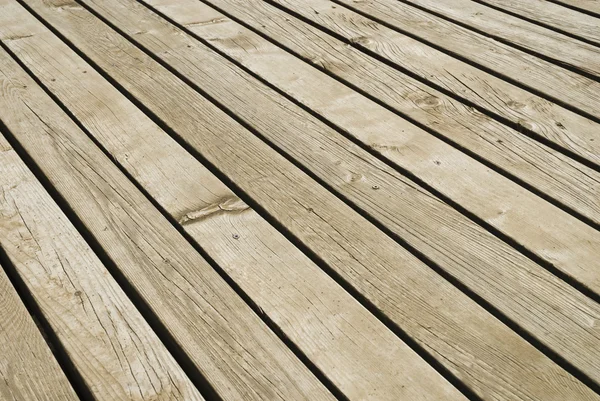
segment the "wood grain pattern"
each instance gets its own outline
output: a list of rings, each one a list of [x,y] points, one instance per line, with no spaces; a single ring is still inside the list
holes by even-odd
[[[53,401],[74,400],[78,399],[70,384],[28,311],[23,304],[17,292],[0,264],[0,355],[0,399],[4,401],[43,400]],[[13,152],[0,135],[0,162],[2,166],[15,156],[7,154]],[[0,182],[0,190],[3,191],[4,184]]]
[[[30,5],[113,78],[155,113],[210,162],[217,167],[317,254],[336,272],[401,327],[445,366],[486,399],[597,399],[596,395],[563,371],[397,244],[291,165],[257,138],[227,118],[197,93],[95,19],[85,10],[73,3],[51,6],[47,1],[27,0]],[[532,305],[543,304],[539,297],[559,286],[570,292],[560,281],[537,269],[532,276],[520,269],[521,260],[510,267],[513,255],[496,259],[490,269],[500,264],[512,273],[512,269],[523,272],[520,300],[530,304],[519,311],[526,313]],[[589,300],[575,293],[577,308],[568,313],[569,320],[557,319],[554,325],[570,324],[578,315],[588,331],[594,306]],[[335,179],[350,190],[379,182],[386,188],[385,176],[371,181],[371,176],[345,176]],[[402,189],[414,197],[415,204],[440,204],[434,198],[418,189],[407,185]],[[550,308],[546,313],[538,313],[537,323],[547,328],[557,310]],[[536,279],[538,273],[544,275],[544,285],[531,291],[525,289]],[[463,265],[486,272],[489,266],[469,265],[469,260]],[[499,299],[512,300],[516,294],[499,293]],[[487,281],[484,286],[494,287],[504,282]],[[329,165],[331,177],[335,176],[335,167]],[[279,127],[287,136],[298,136]],[[307,124],[303,134],[313,132]],[[569,308],[569,301],[559,308]],[[255,114],[256,121],[265,117]],[[583,304],[588,312],[581,314]],[[319,155],[319,151],[305,154]],[[394,195],[403,194],[398,189]]]
[[[13,151],[3,153],[0,168],[2,195],[0,199],[0,243],[18,272],[92,394],[97,400],[202,400],[199,393],[106,269],[42,186]],[[1,118],[10,128],[31,130],[31,134],[40,139],[43,128],[25,120],[15,109],[33,107],[25,87],[30,81],[11,78],[19,76],[18,67],[3,51],[0,56]]]
[[[600,19],[600,2],[597,0],[556,0],[555,3],[567,5],[573,7],[582,11],[586,11],[594,15]]]
[[[275,144],[298,160],[328,183],[332,182],[331,173],[337,169],[335,176],[343,178],[356,173],[380,175],[374,166],[382,165],[371,156],[352,145],[316,119],[289,104],[272,92],[266,92],[260,84],[250,78],[239,79],[240,74],[233,66],[222,61],[214,54],[190,38],[186,38],[170,26],[156,17],[142,7],[128,8],[129,2],[97,3],[89,3],[120,27],[135,36],[136,40],[185,75],[215,98],[237,113]],[[552,262],[600,293],[600,278],[595,269],[595,243],[600,244],[599,233],[492,172],[476,165],[469,169],[469,158],[462,158],[460,152],[455,152],[448,163],[461,166],[448,180],[444,188],[453,188],[455,180],[463,178],[466,182],[460,189],[456,188],[456,195],[472,188],[472,182],[491,182],[490,187],[482,194],[474,194],[469,206],[479,203],[479,213],[501,229],[508,227],[507,235],[518,238],[529,245],[539,240],[539,244],[530,247],[542,257],[550,257]],[[376,217],[382,215],[383,222],[388,220],[387,213],[373,209],[372,202],[367,202],[365,210]],[[422,163],[423,153],[419,153],[408,161],[393,158],[410,169],[412,163]],[[488,197],[501,199],[506,202],[494,209],[486,209]],[[367,190],[370,197],[380,200],[381,204],[390,204],[386,196]],[[238,89],[244,96],[228,96],[229,92],[223,82]],[[436,153],[436,157],[450,151],[442,142],[434,141],[432,146],[443,146]],[[549,217],[557,226],[542,228],[539,222]],[[406,205],[411,203],[411,199],[405,199],[406,204],[398,202],[396,211],[406,213]],[[443,180],[437,170],[428,179],[436,184]],[[448,216],[448,207],[439,209],[432,208],[431,213]],[[285,126],[284,133],[297,132],[295,136],[277,134],[282,130],[273,129],[278,125]],[[352,149],[354,156],[343,156],[342,149]],[[404,227],[400,232],[395,224],[394,229],[407,240]],[[333,168],[338,160],[343,160],[346,166]],[[467,220],[454,212],[455,220],[462,222]],[[348,193],[349,198],[361,205],[353,196],[367,196]],[[143,21],[135,25],[126,23],[134,19]],[[432,233],[439,223],[431,221]],[[393,169],[380,167],[380,169],[393,174]],[[464,254],[470,254],[473,250],[465,249]],[[353,107],[349,106],[348,113],[353,114]],[[547,235],[540,234],[540,230],[547,230]],[[464,171],[469,171],[469,176],[464,177]],[[523,227],[531,226],[532,232]],[[441,243],[455,240],[448,238]],[[222,77],[222,81],[210,78]],[[477,177],[478,171],[485,175]],[[315,165],[315,160],[319,160],[320,165]],[[252,99],[249,106],[247,99]]]
[[[267,34],[270,38],[292,50],[316,67],[324,69],[377,98],[401,113],[438,132],[451,141],[501,168],[534,187],[596,221],[599,219],[598,182],[597,173],[492,119],[424,85],[388,66],[294,18],[261,1],[241,3],[234,0],[211,0],[222,8]],[[600,142],[596,141],[598,124],[569,112],[569,121],[566,126],[551,117],[566,111],[548,102],[541,110],[550,115],[543,122],[547,127],[530,124],[541,129],[541,134],[568,149],[587,155],[590,160],[600,161]],[[244,62],[255,71],[259,69],[250,65],[261,48],[262,40],[254,40],[243,32],[238,32],[234,41],[214,34],[208,37],[212,44],[233,52],[242,45]],[[188,28],[198,32],[209,29],[211,24],[199,23],[197,16],[194,21],[189,21]],[[385,151],[385,143],[371,142],[371,146]],[[298,86],[310,85],[298,75],[295,80]],[[228,29],[223,20],[212,29]],[[538,169],[537,165],[543,165],[545,169]],[[575,132],[586,133],[579,137]],[[556,129],[564,131],[557,134]],[[581,180],[587,182],[581,186]],[[377,122],[373,119],[370,124]]]
[[[22,36],[20,40],[7,41],[7,45],[66,106],[110,153],[144,188],[197,242],[228,274],[253,301],[350,400],[461,400],[465,398],[396,336],[246,204],[55,36],[16,3],[0,7],[0,32],[7,26],[2,16],[9,15],[20,22],[10,30],[12,36]]]
[[[268,328],[214,270],[93,143],[41,90],[35,83],[4,56],[0,117],[81,220],[128,281],[133,286],[196,366],[224,399],[288,400],[293,399],[333,399],[328,391]],[[161,349],[143,337],[139,342],[146,345],[131,343],[151,357]],[[112,396],[109,388],[99,392],[110,399],[127,399],[136,393]],[[75,308],[82,303],[74,290],[69,299]],[[132,325],[130,331],[140,336],[145,333]],[[176,396],[177,386],[163,385]],[[164,366],[169,372],[176,372],[161,361],[156,367]],[[96,297],[95,302],[109,304],[107,299]],[[90,280],[89,284],[93,289],[98,280]],[[132,313],[123,311],[123,319]],[[109,316],[121,317],[116,311]],[[88,346],[83,354],[90,355]],[[59,304],[61,314],[66,309]],[[85,325],[77,333],[85,332]],[[172,399],[165,392],[164,399]],[[123,380],[129,376],[116,376]],[[111,328],[111,322],[103,326]],[[53,233],[49,229],[41,232]]]
[[[478,32],[507,42],[549,58],[558,64],[565,65],[596,76],[600,76],[600,51],[597,47],[577,40],[543,27],[522,20],[518,18],[469,0],[451,0],[442,2],[431,0],[406,0],[406,3],[416,5],[464,25]]]
[[[544,26],[590,41],[599,46],[600,46],[600,19],[592,16],[581,13],[546,0],[531,0],[527,1],[511,0],[479,0],[484,3],[519,16],[525,19],[537,22]],[[566,51],[571,51],[568,46]]]
[[[454,58],[425,44],[327,0],[307,0],[301,4],[288,0],[273,0],[278,3],[338,33],[359,47],[368,49],[421,77],[463,97],[484,108],[504,116],[521,105],[520,113],[526,113],[536,125],[556,119],[534,118],[535,114],[545,109],[544,104],[548,102],[481,70]],[[349,0],[337,0],[345,5],[375,17],[406,33],[425,40],[499,74],[596,117],[600,119],[600,83],[528,54],[415,8],[394,0],[368,0],[356,2]]]
[[[163,11],[171,18],[190,27],[193,31],[233,57],[256,73],[296,98],[396,164],[410,172],[528,248],[546,258],[548,249],[570,252],[587,245],[587,241],[598,236],[595,231],[545,202],[517,185],[488,169],[441,141],[403,120],[343,85],[329,78],[282,50],[231,21],[227,23],[223,15],[195,0],[148,0],[152,5]],[[190,62],[182,63],[172,59],[166,60],[173,65],[197,64],[191,57],[202,59],[208,76],[210,69],[211,51],[203,47],[196,47],[192,52],[193,40],[181,45]],[[586,266],[585,270],[592,272],[596,270],[592,261],[597,257],[582,249],[578,255],[560,262],[553,258],[551,262],[568,270],[571,265]],[[165,47],[159,47],[137,35],[144,45],[159,54],[167,54]],[[536,146],[534,152],[539,165],[545,158]],[[157,31],[156,24],[134,28],[148,31]],[[581,170],[571,171],[574,180],[580,180]],[[182,40],[173,35],[168,47]],[[197,80],[199,87],[208,88],[210,83]],[[161,31],[162,37],[169,37],[169,29]],[[212,73],[227,69],[217,65]],[[267,104],[258,106],[263,110],[271,109]],[[593,198],[598,198],[600,189],[591,191],[596,194]],[[201,23],[200,19],[219,23]],[[242,105],[233,105],[233,110],[239,109]],[[195,73],[186,69],[187,76]],[[565,166],[555,169],[565,171]],[[458,131],[448,135],[460,135]],[[328,128],[320,127],[321,132]]]

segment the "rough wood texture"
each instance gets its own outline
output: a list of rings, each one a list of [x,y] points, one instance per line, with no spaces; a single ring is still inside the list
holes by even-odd
[[[500,250],[508,247],[448,207],[423,201],[420,205],[420,211],[412,210],[410,205],[422,196],[417,193],[405,198],[396,194],[406,192],[406,185],[411,185],[393,171],[321,123],[248,77],[244,80],[238,70],[192,39],[180,34],[172,27],[144,8],[126,0],[110,3],[89,1],[91,5],[121,28],[135,35],[135,39],[231,110],[235,110],[247,123],[257,128],[266,138],[289,154],[330,185],[339,188],[342,193],[418,249],[444,266],[449,263],[444,246],[464,241],[464,248],[456,251],[462,257],[480,252],[480,247],[497,243]],[[463,169],[452,176],[456,180],[467,169],[466,186],[473,182],[488,181],[494,182],[481,198],[473,195],[470,205],[497,196],[507,202],[494,210],[485,210],[485,217],[500,228],[513,227],[507,234],[525,240],[529,244],[539,241],[532,249],[600,293],[600,278],[592,261],[598,258],[595,244],[600,244],[600,233],[490,171],[476,168],[475,175],[480,171],[487,175],[477,178],[464,166],[470,161],[467,157],[463,163],[455,161]],[[375,192],[364,183],[358,183],[362,176],[388,183],[387,187]],[[415,220],[412,226],[389,217],[390,210],[408,220]],[[547,235],[542,234],[539,222],[546,219],[557,223],[553,228],[545,222]],[[435,235],[441,223],[451,235],[443,236]],[[353,176],[354,190],[348,190],[345,185],[347,178]],[[422,236],[440,239],[434,245],[422,240]],[[521,223],[534,216],[528,224],[533,231],[527,232]],[[229,87],[234,88],[245,95],[230,96]],[[416,220],[418,213],[435,217]],[[126,23],[133,19],[140,21],[136,26]],[[444,187],[450,188],[454,184],[451,178]],[[473,245],[468,237],[480,239]],[[423,233],[413,233],[416,225]],[[410,161],[418,163],[420,154]],[[343,154],[346,149],[351,149],[350,155]],[[462,232],[470,226],[469,233]],[[395,201],[388,198],[395,194]],[[520,212],[520,205],[526,205]],[[479,211],[487,206],[481,205]],[[537,217],[534,210],[540,213]]]
[[[513,44],[551,59],[558,64],[566,65],[596,76],[600,76],[600,50],[596,46],[585,43],[548,29],[528,22],[469,0],[448,0],[444,1],[426,0],[404,0],[405,3],[416,5],[436,14],[447,18],[454,22],[458,22],[484,35],[503,40],[509,44]]]
[[[597,0],[555,0],[556,4],[561,4],[572,7],[581,11],[585,11],[600,18],[600,2]]]
[[[350,400],[436,400],[465,399],[454,388],[371,314],[221,182],[55,36],[16,3],[0,8],[0,30],[7,27],[3,15],[9,15],[19,22],[12,27],[10,35],[22,37],[5,43],[73,113],[89,131],[152,197],[167,211],[228,274],[253,301]]]
[[[450,98],[377,61],[279,10],[261,1],[248,1],[243,3],[233,0],[211,0],[227,11],[262,31],[275,41],[291,49],[318,68],[322,68],[377,98],[401,113],[438,132],[451,141],[526,182],[536,188],[596,221],[600,218],[600,208],[598,192],[598,174],[558,152],[554,151],[461,103]],[[566,148],[586,156],[597,164],[600,162],[600,143],[597,139],[598,124],[544,101],[543,110],[546,117],[540,116],[541,125],[530,123],[539,133]],[[241,32],[233,39],[221,38],[222,33],[209,36],[213,45],[225,48],[231,53],[243,43],[245,62],[256,71],[252,58],[256,58],[262,43]],[[206,24],[197,24],[198,18],[188,24],[188,28],[199,31],[210,29]],[[385,144],[368,141],[371,146],[385,151]],[[296,75],[297,86],[304,85],[303,75]],[[553,120],[558,114],[569,119],[568,123],[564,120]],[[496,91],[490,100],[502,95]],[[213,28],[222,25],[229,25],[222,21]],[[543,163],[544,169],[536,168]],[[579,137],[576,133],[586,133]]]
[[[546,0],[530,0],[526,1],[514,0],[479,0],[486,4],[513,14],[530,21],[534,21],[544,26],[566,33],[570,34],[593,43],[600,46],[600,19],[595,17],[572,10]],[[600,48],[595,50],[600,53]]]
[[[87,11],[72,3],[52,7],[42,1],[30,0],[30,5],[102,68],[108,74],[170,126],[211,163],[216,166],[316,253],[343,278],[348,281],[449,369],[481,395],[489,399],[561,399],[567,398],[596,399],[597,395],[567,374],[462,294],[409,253],[291,165],[257,138],[226,117],[203,98],[139,51],[129,45],[89,15]],[[590,323],[590,310],[581,313],[582,305],[594,306],[580,295],[576,307],[568,313],[570,319],[581,318],[587,327]],[[543,303],[537,297],[556,285],[563,285],[553,277],[545,275],[553,284],[527,292],[532,304]],[[372,187],[369,176],[354,182],[351,176],[338,177],[347,188]],[[550,307],[542,323],[538,318],[537,323],[545,325],[555,311]],[[426,194],[423,199],[424,205],[440,203]],[[522,276],[523,284],[530,285],[536,276]],[[516,294],[501,294],[500,299],[512,300]],[[415,196],[420,190],[406,186],[406,190]],[[494,286],[498,283],[489,282],[483,285]],[[306,126],[304,132],[311,132],[310,126]],[[568,302],[559,309],[570,307]]]
[[[0,117],[64,198],[128,281],[137,291],[213,387],[226,399],[298,399],[332,399],[331,395],[313,375],[267,327],[213,269],[91,141],[33,82],[8,61],[3,60],[4,73]],[[161,349],[143,337],[140,341],[149,349],[132,342],[151,357]],[[70,300],[75,306],[84,307],[73,289]],[[98,280],[89,280],[90,289],[80,289],[82,295],[93,289]],[[105,389],[108,399],[124,399],[130,395],[110,397],[110,389]],[[145,331],[132,326],[130,331],[141,336]],[[108,300],[96,296],[95,302],[109,304]],[[174,372],[162,360],[156,367],[164,366],[169,372]],[[116,319],[120,316],[116,311],[109,314]],[[88,347],[83,355],[90,355]],[[85,332],[86,325],[78,333]],[[112,327],[108,321],[104,326]]]
[[[91,392],[99,400],[202,400],[201,396],[115,281],[58,207],[16,155],[12,152],[2,154],[6,158],[0,165],[0,180],[3,192],[0,204],[1,245],[14,265]],[[37,119],[39,102],[35,97],[40,95],[32,81],[26,78],[12,59],[3,50],[0,56],[0,117],[17,136],[25,129],[41,144],[51,145],[44,140],[44,130],[50,131],[53,124],[46,126]]]
[[[202,37],[211,38],[212,43],[267,80],[293,96],[396,164],[407,170],[512,238],[547,259],[548,251],[574,253],[560,261],[553,257],[548,260],[567,270],[580,265],[591,274],[581,278],[588,285],[594,282],[595,266],[593,261],[596,257],[588,243],[591,238],[598,238],[598,233],[515,184],[481,165],[460,152],[363,97],[349,88],[333,80],[261,38],[231,21],[227,23],[223,15],[195,0],[149,0],[151,4],[164,11],[170,18],[188,26]],[[203,60],[202,67],[207,76],[227,70],[226,66],[218,65],[210,69],[211,60],[215,59],[210,50],[191,41],[184,41],[163,23],[159,35],[172,38],[165,47],[159,47],[139,34],[135,36],[143,45],[159,54],[176,53],[174,47],[187,49],[179,59],[164,56],[172,66],[199,64],[196,60]],[[158,32],[161,20],[146,18],[147,23],[136,26],[135,30]],[[574,190],[581,175],[580,169],[570,172],[573,180],[570,191],[580,196],[580,191]],[[199,76],[195,81],[200,87],[208,89],[211,84]],[[547,160],[537,146],[532,151],[537,160]],[[254,100],[258,108],[272,113],[274,108]],[[232,77],[231,86],[248,86],[252,83],[237,84]],[[600,191],[592,188],[593,198],[599,198]],[[195,76],[192,70],[181,70],[190,77]],[[241,105],[233,105],[232,109],[241,110]],[[314,131],[326,131],[327,127],[320,127]],[[461,135],[457,129],[449,135]],[[220,21],[217,23],[202,23],[205,21]],[[181,62],[186,57],[189,63]],[[568,168],[562,166],[563,173]]]
[[[557,115],[550,119],[532,117],[538,113],[544,113],[546,101],[499,79],[492,75],[451,57],[440,51],[341,6],[326,0],[305,0],[302,4],[289,0],[272,0],[338,33],[359,47],[368,49],[421,77],[453,92],[486,109],[504,116],[516,113],[527,113],[535,125],[561,118]],[[600,119],[600,82],[585,77],[425,12],[394,0],[368,0],[356,2],[349,0],[337,0],[345,5],[375,17],[400,30],[474,62],[500,75],[511,79],[594,116]],[[512,120],[516,117],[506,117]],[[527,123],[521,124],[527,128]]]
[[[0,399],[4,401],[42,400],[53,401],[77,400],[78,398],[38,329],[34,321],[0,265],[0,356]],[[10,165],[15,156],[10,148],[0,135],[0,170],[4,170],[5,165]],[[0,198],[3,198],[4,182],[0,180]]]

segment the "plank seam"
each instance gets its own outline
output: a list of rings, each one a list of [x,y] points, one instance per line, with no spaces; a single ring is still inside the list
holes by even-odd
[[[325,386],[338,399],[342,401],[350,401],[334,383],[317,367],[283,331],[270,317],[263,313],[261,309],[219,265],[183,228],[180,223],[167,212],[146,190],[88,130],[70,110],[28,69],[17,60],[20,65],[68,116],[113,163],[127,178],[152,204],[170,223],[194,248],[244,301],[250,306],[253,311],[308,368]],[[102,70],[95,64],[88,63],[94,68],[106,79]],[[139,310],[136,299],[137,295],[131,296],[126,292]],[[137,106],[138,101],[127,98]],[[206,398],[206,394],[203,393],[207,401],[211,401],[213,398]],[[160,333],[157,329],[153,327],[154,332]],[[124,287],[118,279],[119,286]],[[144,315],[145,320],[150,320]],[[166,131],[162,125],[161,129]],[[0,46],[4,47],[1,41]],[[12,58],[16,57],[11,53]],[[123,280],[128,281],[124,276]],[[166,341],[176,341],[170,339]],[[135,289],[131,290],[137,293]],[[169,349],[172,354],[175,353]],[[153,315],[153,312],[148,312]],[[119,88],[115,86],[120,92]]]
[[[138,0],[141,4],[190,36],[200,42],[276,92],[304,110],[374,157],[388,165],[410,180],[429,191],[469,219],[484,228],[495,236],[526,256],[588,297],[600,304],[600,295],[581,282],[558,269],[549,262],[540,257],[513,238],[494,227],[458,203],[442,193],[406,169],[375,150],[320,114],[269,82],[191,31],[146,3],[144,0]],[[500,168],[486,161],[482,163],[499,174],[515,182],[536,195],[546,199],[540,195],[540,191]],[[401,117],[418,126],[434,136],[481,162],[478,157],[472,157],[472,152],[452,143],[440,134],[400,113],[396,113]],[[551,203],[563,210],[562,204],[546,195]],[[590,221],[585,223],[600,231],[600,225]],[[579,218],[578,213],[574,212],[574,217]],[[276,147],[264,139],[272,147]],[[284,152],[278,150],[278,154]]]
[[[9,280],[15,289],[29,314],[35,322],[37,327],[53,355],[79,399],[86,401],[94,401],[96,400],[80,373],[76,368],[74,363],[68,354],[63,344],[41,310],[33,295],[18,272],[18,270],[0,244],[0,261]],[[0,119],[0,133],[4,135],[7,140],[12,145],[11,140],[12,134]]]
[[[271,147],[287,160],[349,206],[356,212],[410,252],[429,267],[472,299],[487,311],[576,378],[596,392],[600,394],[600,386],[590,378],[505,315],[427,257],[381,224],[374,218],[296,161],[263,136],[234,113],[207,94],[199,87],[121,31],[86,5],[77,0],[78,3],[145,53],[200,94],[212,102],[233,119]],[[472,400],[481,400],[477,395],[436,360],[422,347],[350,284],[329,267],[324,261],[284,226],[280,223],[217,168],[183,140],[177,133],[100,69],[68,41],[58,34],[69,45],[118,89],[168,133],[185,149],[203,164],[245,202],[277,229],[289,240],[303,252],[390,329],[467,397]]]
[[[569,37],[583,42],[591,45],[600,47],[600,43],[577,35],[572,33],[553,26],[544,22],[538,21],[509,10],[504,9],[500,7],[488,3],[483,0],[470,0],[481,5],[512,16],[533,24],[553,31]]]

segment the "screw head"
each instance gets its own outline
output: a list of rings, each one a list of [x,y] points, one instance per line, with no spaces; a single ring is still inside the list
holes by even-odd
[[[236,240],[240,238],[240,235],[238,234],[233,234],[232,237],[233,239],[237,239]]]
[[[376,190],[380,189],[380,186],[378,185],[374,185],[373,184],[372,189]]]

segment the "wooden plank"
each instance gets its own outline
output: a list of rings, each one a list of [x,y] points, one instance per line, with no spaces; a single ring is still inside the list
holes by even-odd
[[[348,82],[390,106],[398,112],[435,131],[460,148],[465,149],[555,199],[587,216],[597,216],[597,179],[592,179],[587,173],[591,171],[563,156],[473,109],[462,104],[343,43],[261,1],[245,2],[212,0],[223,9],[302,57],[306,61]],[[542,125],[530,124],[539,133],[560,146],[585,157],[600,167],[600,143],[597,139],[598,124],[563,109],[549,102],[523,107],[529,111],[538,107],[549,115],[543,118]],[[263,46],[264,41],[239,30],[222,20],[217,24],[202,23],[203,17],[188,19],[187,27],[202,36],[202,31],[213,30],[206,38],[214,45],[243,62],[254,71],[264,76],[263,60],[257,67],[256,59],[261,52],[274,52],[276,48]],[[387,144],[369,140],[368,144],[385,152],[396,148],[386,149]],[[272,71],[269,75],[270,81],[289,92],[291,83],[284,88]],[[311,81],[296,79],[295,91],[302,91],[302,85],[310,85]],[[309,106],[316,110],[339,105],[318,104]],[[224,32],[229,30],[236,40],[230,40]],[[307,96],[303,94],[299,99],[306,103]],[[546,169],[536,168],[542,162]],[[580,178],[588,182],[580,186]]]
[[[515,0],[478,0],[488,5],[510,13],[526,20],[533,21],[543,26],[554,29],[560,32],[571,35],[594,44],[600,47],[600,19],[595,17],[584,14],[545,0],[530,0],[526,2]],[[571,51],[569,47],[567,51]]]
[[[136,290],[196,367],[219,394],[226,399],[333,399],[324,387],[195,250],[93,143],[4,52],[2,56],[3,91],[0,97],[0,117],[19,142],[65,199],[127,280]],[[160,349],[134,327],[129,330],[140,336],[140,341],[129,344],[152,357]],[[109,388],[100,393],[111,399],[126,399],[136,395],[112,396]],[[72,309],[80,305],[79,296],[70,295]],[[166,382],[164,387],[175,395],[177,387]],[[176,371],[161,361],[156,367],[164,366],[170,373]],[[98,289],[98,280],[90,280],[88,285]],[[96,302],[110,305],[107,299],[97,297]],[[116,318],[121,315],[116,311],[108,315]],[[58,304],[62,314],[65,307]],[[86,332],[84,325],[78,332]],[[157,397],[162,388],[157,386]],[[89,355],[87,346],[83,355]],[[103,326],[111,327],[110,321]]]
[[[179,400],[202,400],[201,396],[152,330],[103,265],[45,190],[14,152],[1,153],[0,173],[2,188],[0,203],[0,243],[57,336],[93,396],[99,400],[131,399],[140,400],[168,399]],[[18,101],[25,107],[33,103],[14,94],[23,91],[23,86],[33,84],[27,80],[11,79],[20,75],[18,68],[3,50],[0,60],[2,119],[8,126],[15,127],[13,121],[23,116],[7,116],[7,102]],[[32,130],[31,135],[40,138],[40,127],[20,121],[22,125]]]
[[[572,7],[579,10],[583,12],[587,12],[599,18],[600,18],[600,3],[596,0],[554,0],[555,3],[564,5]]]
[[[549,360],[412,255],[294,167],[260,140],[213,108],[204,98],[97,20],[75,3],[51,5],[45,1],[29,0],[28,4],[108,74],[172,128],[187,142],[187,146],[221,171],[315,253],[337,274],[413,338],[444,366],[484,398],[536,399],[597,398],[599,397]],[[579,337],[577,332],[593,330],[590,326],[590,316],[597,316],[597,305],[515,252],[495,256],[493,265],[482,265],[472,258],[462,260],[460,266],[492,275],[474,280],[489,291],[503,285],[512,274],[519,275],[515,288],[498,289],[496,304],[519,299],[513,306],[528,316],[523,322],[546,339],[554,330],[563,331],[563,324],[570,326],[558,337],[563,346],[571,346],[561,339]],[[357,169],[355,174],[343,174],[334,186],[359,190],[367,185],[371,194],[393,186],[386,175],[360,177]],[[389,200],[407,193],[417,205],[441,204],[427,193],[409,184],[385,196]],[[307,153],[317,157],[327,141],[315,142],[316,150]],[[598,340],[594,337],[584,353],[588,355]],[[112,3],[110,9],[118,14],[125,11]],[[297,133],[280,128],[287,136],[298,137]],[[563,304],[564,292],[575,298]],[[500,280],[491,277],[500,270],[504,273]],[[568,309],[567,318],[559,318],[557,314]],[[307,123],[302,133],[314,132]],[[342,154],[359,149],[348,146]],[[485,247],[484,256],[496,248]],[[376,182],[382,184],[379,189],[371,189]],[[578,320],[580,329],[571,325]],[[453,247],[446,250],[453,257]],[[437,235],[428,238],[435,243]],[[415,216],[425,215],[421,209]],[[376,167],[386,169],[380,162]],[[258,113],[256,121],[264,117]]]
[[[58,401],[78,399],[70,384],[28,311],[0,265],[0,355],[0,399],[7,401],[38,400]],[[10,157],[4,154],[13,152],[0,135],[0,159],[3,165]],[[3,185],[0,190],[4,192]]]
[[[562,248],[573,250],[597,235],[595,231],[561,212],[557,220],[551,219],[555,224],[538,224],[557,214],[557,210],[519,186],[488,169],[441,141],[403,120],[343,85],[325,76],[296,58],[233,22],[226,23],[223,15],[195,0],[149,0],[152,4],[180,23],[186,24],[201,37],[208,39],[218,48],[236,59],[256,73],[305,104],[393,162],[410,172],[492,225],[543,257],[544,249],[556,248],[557,244],[563,243]],[[541,152],[540,146],[535,146],[530,149],[536,163],[545,165],[547,172],[554,176],[568,170],[568,165],[559,165],[555,168],[548,167],[552,159]],[[204,60],[207,75],[211,74],[210,69],[211,52],[203,47],[190,51],[192,44],[185,42],[186,56]],[[565,266],[588,264],[596,257],[583,250],[580,260],[577,256],[561,264],[553,258],[552,263]],[[598,174],[588,169],[583,175],[598,177],[589,184],[590,200],[599,198],[600,191]],[[583,171],[573,168],[571,182],[564,184],[564,191],[570,191],[577,186]],[[154,46],[150,39],[146,42],[141,35],[135,35],[144,45],[159,54],[167,54],[167,49]],[[154,24],[135,28],[155,32],[158,28]],[[209,88],[209,82],[197,81],[198,86]],[[451,136],[461,135],[458,128],[446,135]],[[161,32],[163,38],[174,32],[167,29]],[[164,58],[174,66],[179,65],[176,60]],[[227,67],[217,66],[212,71],[222,71]],[[173,35],[170,45],[180,40]],[[191,77],[193,72],[186,70],[185,74]],[[576,190],[577,196],[581,200],[581,192]],[[261,109],[268,109],[268,105],[261,105]],[[597,210],[591,216],[600,216]],[[328,128],[319,127],[320,133]],[[220,21],[215,24],[201,22]],[[542,188],[555,186],[542,184]],[[596,270],[588,265],[589,272]],[[191,56],[191,52],[198,52],[196,56]],[[535,180],[532,185],[540,186]],[[500,213],[504,218],[498,219]],[[242,108],[234,105],[234,109]]]
[[[407,0],[403,3],[414,5],[440,16],[447,18],[453,22],[457,22],[486,36],[512,44],[521,49],[525,49],[552,60],[559,65],[565,65],[595,76],[600,76],[600,49],[590,44],[585,43],[559,33],[485,6],[470,0],[450,0],[442,2],[431,0]],[[472,54],[470,58],[476,59],[478,55]]]
[[[412,36],[417,37],[492,71],[502,77],[507,77],[525,86],[578,109],[596,118],[600,118],[600,82],[585,77],[425,12],[395,0],[371,0],[355,2],[348,0],[340,0],[348,9],[326,0],[308,0],[300,3],[289,0],[272,0],[339,34],[358,47],[369,50],[428,81],[457,94],[483,108],[502,116],[511,115],[517,108],[528,115],[530,124],[542,124],[546,121],[556,121],[557,117],[533,117],[544,113],[546,101],[481,70],[439,51],[428,45],[352,11],[357,10],[370,15]],[[523,127],[528,128],[527,122],[520,122]],[[514,117],[507,117],[514,121]]]
[[[7,35],[6,15],[19,23],[10,29],[10,36],[21,38],[5,43],[69,109],[89,131],[131,175],[197,242],[227,273],[253,301],[349,400],[367,399],[390,400],[438,400],[465,399],[452,386],[300,251],[213,175],[38,21],[15,2],[0,5],[0,37]]]

